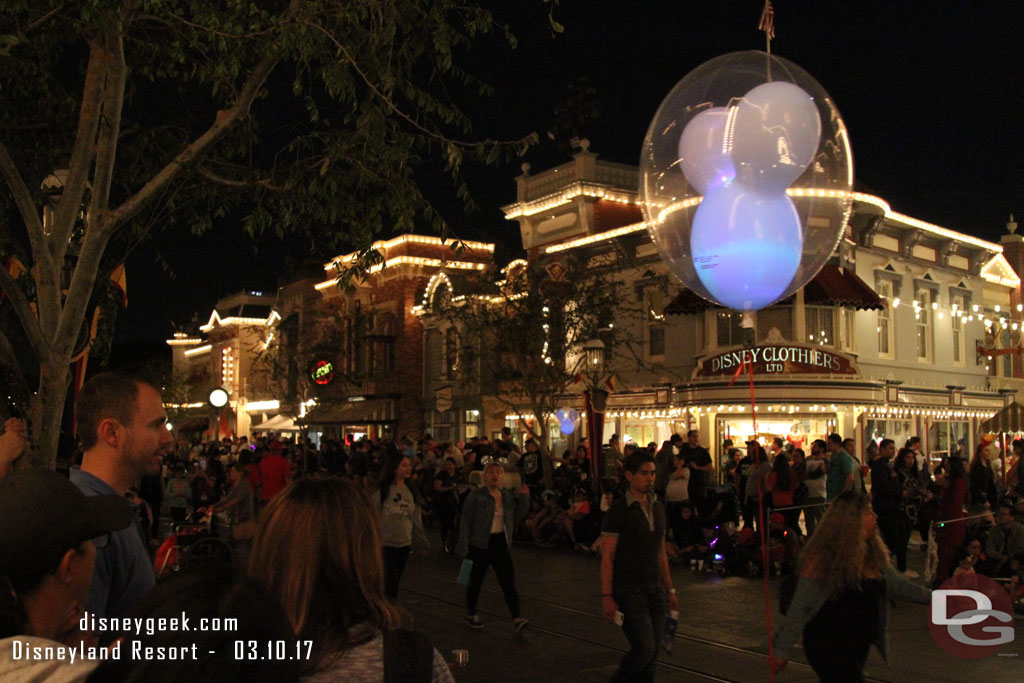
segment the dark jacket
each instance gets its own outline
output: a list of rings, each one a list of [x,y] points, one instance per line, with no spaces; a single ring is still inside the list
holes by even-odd
[[[468,554],[468,545],[484,550],[488,548],[496,501],[485,486],[476,489],[469,494],[463,504],[460,533],[457,549],[458,554],[464,556]],[[529,508],[529,497],[525,494],[516,494],[509,491],[499,489],[502,497],[506,542],[511,548],[514,528],[517,520],[525,516]]]
[[[773,637],[775,657],[786,659],[791,658],[793,646],[802,639],[804,628],[825,604],[830,596],[823,583],[800,575],[797,583],[796,590],[789,608],[782,622],[775,627]],[[888,648],[888,638],[887,625],[891,598],[901,598],[921,603],[929,603],[931,594],[928,589],[910,582],[890,566],[886,568],[885,575],[887,589],[886,594],[881,596],[878,602],[880,636],[875,644],[884,660],[887,656]],[[842,627],[841,623],[836,625],[837,629]]]
[[[986,465],[979,461],[970,468],[969,475],[969,493],[968,504],[973,507],[981,507],[988,502],[994,510],[998,495],[996,490],[994,473],[990,466]]]
[[[879,457],[871,463],[871,500],[874,511],[880,518],[895,519],[899,515],[902,490],[899,479],[894,474],[888,458]]]

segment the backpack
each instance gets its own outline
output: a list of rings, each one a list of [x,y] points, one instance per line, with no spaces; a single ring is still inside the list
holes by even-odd
[[[423,683],[430,683],[433,678],[434,649],[430,640],[423,632],[406,629],[395,629],[385,633],[383,645],[384,675],[384,683],[400,683],[404,682]]]

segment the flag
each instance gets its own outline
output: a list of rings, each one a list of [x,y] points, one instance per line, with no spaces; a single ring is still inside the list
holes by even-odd
[[[121,303],[122,307],[127,307],[127,295],[126,274],[125,265],[122,263],[115,268],[111,273],[109,277],[110,282],[121,292]]]
[[[25,265],[15,256],[10,256],[0,266],[8,272],[12,279],[17,280],[24,274],[29,272]],[[7,295],[6,289],[0,288],[0,303],[4,300]],[[35,315],[36,312],[36,303],[32,300],[29,305]]]
[[[763,10],[761,14],[758,29],[758,30],[766,32],[768,40],[774,39],[775,35],[774,26],[774,10],[770,0],[766,0]]]

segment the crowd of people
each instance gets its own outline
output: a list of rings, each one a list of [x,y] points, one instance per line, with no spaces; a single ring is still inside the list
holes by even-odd
[[[158,391],[144,381],[106,372],[86,382],[75,405],[82,453],[66,475],[47,470],[14,471],[27,439],[21,421],[7,422],[0,443],[0,671],[70,680],[452,680],[447,663],[400,605],[402,577],[414,551],[430,546],[425,527],[437,526],[443,552],[465,557],[466,623],[472,630],[486,627],[476,609],[485,574],[493,567],[516,632],[527,627],[515,581],[513,543],[524,542],[601,555],[602,614],[621,625],[631,647],[614,680],[651,680],[666,625],[679,606],[670,566],[743,575],[780,574],[796,581],[785,618],[775,633],[776,668],[784,667],[794,643],[802,638],[807,659],[826,680],[839,669],[859,672],[872,643],[885,653],[886,612],[892,596],[926,601],[928,592],[906,565],[913,529],[937,546],[934,585],[957,573],[972,572],[999,578],[1017,598],[1024,588],[1024,441],[1015,441],[1007,478],[993,469],[998,447],[983,440],[969,462],[957,453],[932,466],[915,437],[898,450],[889,438],[868,449],[867,463],[858,463],[851,441],[836,434],[808,443],[810,453],[783,439],[748,441],[743,450],[727,442],[719,478],[696,429],[658,444],[620,443],[616,434],[602,449],[603,473],[596,468],[585,441],[568,453],[546,456],[531,439],[518,446],[507,429],[495,441],[482,437],[455,444],[432,439],[309,443],[276,435],[174,443]],[[226,556],[157,573],[153,557],[199,520],[231,550]],[[229,635],[125,632],[125,619],[166,619],[179,612],[209,619],[236,618],[239,631]],[[229,641],[274,642],[295,656],[256,666],[240,665]],[[15,642],[19,648],[81,648],[78,660],[10,658]],[[166,663],[104,656],[120,647],[182,654]],[[839,645],[819,636],[839,620],[861,624],[857,638]],[[201,666],[184,655],[191,642],[217,653]]]

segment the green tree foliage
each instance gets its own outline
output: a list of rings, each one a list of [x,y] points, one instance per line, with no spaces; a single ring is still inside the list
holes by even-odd
[[[488,395],[502,403],[510,413],[521,415],[520,424],[537,442],[547,462],[551,456],[544,427],[557,411],[579,396],[586,384],[605,381],[615,370],[642,366],[642,337],[637,331],[644,312],[637,303],[633,287],[602,269],[589,269],[585,257],[569,256],[563,260],[511,268],[498,292],[481,279],[477,292],[443,299],[426,311],[426,315],[459,331],[459,372],[469,381],[476,380]],[[606,364],[597,377],[586,366],[585,344],[597,338],[605,344]],[[524,420],[524,406],[537,420]]]
[[[241,227],[251,235],[269,231],[365,249],[380,232],[433,228],[443,234],[446,227],[417,184],[417,168],[440,159],[458,196],[469,201],[460,174],[468,158],[487,163],[525,150],[536,136],[503,142],[476,136],[457,102],[488,95],[488,87],[464,68],[479,40],[515,41],[484,9],[471,3],[437,0],[7,0],[0,5],[0,179],[0,264],[15,256],[29,268],[19,278],[0,267],[0,285],[38,369],[38,384],[31,412],[36,465],[53,463],[68,378],[68,364],[100,285],[123,256],[125,246],[156,225],[201,232],[226,216],[243,216]],[[0,339],[0,364],[18,365],[7,351],[22,342]],[[67,169],[50,180],[48,194],[39,186],[57,169]],[[42,209],[48,200],[52,210],[43,224]]]

